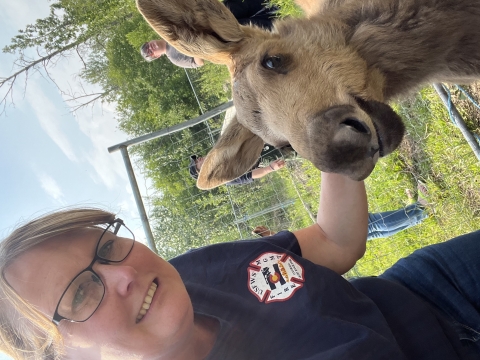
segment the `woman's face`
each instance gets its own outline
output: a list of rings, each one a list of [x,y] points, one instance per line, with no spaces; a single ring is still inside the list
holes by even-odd
[[[68,353],[75,357],[92,359],[121,358],[138,359],[172,358],[187,347],[193,335],[193,311],[191,302],[184,285],[177,271],[167,262],[156,255],[141,243],[135,243],[132,251],[122,263],[110,265],[95,263],[93,268],[105,285],[105,295],[100,305],[90,319],[82,323],[74,323],[64,320],[60,322],[59,329],[64,338]],[[20,296],[32,304],[51,319],[61,295],[74,277],[91,263],[94,256],[95,248],[102,231],[95,229],[88,229],[73,235],[61,236],[45,241],[23,254],[7,267],[5,274],[7,280]],[[153,281],[158,285],[148,310],[144,317],[136,322]]]

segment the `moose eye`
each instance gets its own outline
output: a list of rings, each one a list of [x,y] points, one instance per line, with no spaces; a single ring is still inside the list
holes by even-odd
[[[277,68],[281,66],[282,60],[280,56],[266,56],[262,62],[262,66],[268,69],[272,69],[272,70]]]

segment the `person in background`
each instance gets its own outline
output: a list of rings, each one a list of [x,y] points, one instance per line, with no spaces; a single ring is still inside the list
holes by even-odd
[[[427,197],[427,191],[426,187],[423,183],[419,182],[417,184],[417,201],[403,208],[397,210],[377,213],[369,213],[368,224],[368,233],[367,240],[389,237],[399,232],[414,226],[420,223],[429,216],[425,210],[428,204],[426,197]],[[410,189],[406,191],[409,200],[413,199]]]
[[[159,58],[164,55],[175,65],[184,68],[197,68],[204,65],[204,63],[202,59],[195,57],[191,57],[183,54],[178,51],[173,47],[168,44],[165,40],[159,39],[161,40],[152,40],[143,44],[140,49],[140,53],[145,60],[149,62]]]
[[[272,27],[272,22],[276,17],[277,7],[265,5],[264,0],[227,0],[223,3],[229,8],[240,24],[245,25],[255,25],[268,30]],[[159,58],[164,55],[175,65],[184,68],[196,68],[201,67],[204,63],[203,59],[188,56],[178,51],[164,40],[152,40],[143,44],[140,49],[140,53],[145,60],[149,62]]]
[[[277,159],[270,162],[268,166],[262,167],[255,167],[243,175],[225,184],[229,186],[234,185],[242,185],[252,183],[255,179],[259,179],[272,172],[274,172],[284,167],[285,165],[285,160],[281,159]],[[190,175],[194,180],[198,179],[198,174],[202,166],[205,159],[204,157],[197,157],[197,155],[191,155],[190,158],[189,171]]]
[[[236,179],[235,179],[225,184],[228,185],[242,185],[252,183],[255,179],[259,179],[272,172],[274,172],[284,167],[286,159],[291,160],[298,158],[298,155],[291,146],[287,146],[280,148],[276,148],[273,146],[268,144],[264,144],[264,147],[261,152],[258,161],[252,168],[252,169]],[[205,158],[201,156],[190,155],[189,172],[190,176],[197,181],[199,172],[204,162]]]
[[[425,209],[428,204],[426,199],[427,193],[426,185],[418,181],[417,191],[418,189],[418,197],[416,202],[400,209],[392,211],[373,213],[368,213],[368,226],[367,241],[372,239],[389,237],[399,232],[407,229],[419,224],[429,216]],[[262,237],[274,235],[276,232],[263,225],[255,227],[251,232]],[[411,191],[407,191],[407,196],[412,199]]]

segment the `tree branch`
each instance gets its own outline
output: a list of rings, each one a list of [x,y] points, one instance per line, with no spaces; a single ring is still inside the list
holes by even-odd
[[[14,84],[18,77],[20,75],[25,73],[28,77],[28,72],[31,70],[38,70],[37,66],[42,65],[47,72],[47,76],[51,79],[49,74],[47,68],[51,61],[57,56],[62,54],[67,51],[71,50],[80,44],[86,41],[88,39],[81,39],[51,53],[35,60],[27,60],[21,55],[19,62],[23,67],[11,75],[5,78],[0,78],[0,88],[1,88],[7,85],[6,91],[4,95],[0,101],[0,115],[4,113],[6,106],[7,98],[12,95],[13,89]],[[26,89],[26,83],[25,86]],[[13,103],[13,97],[12,100]]]

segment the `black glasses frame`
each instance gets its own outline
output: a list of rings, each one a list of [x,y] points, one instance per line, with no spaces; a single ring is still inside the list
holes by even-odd
[[[97,242],[95,249],[95,254],[93,259],[89,266],[84,269],[75,276],[65,289],[60,298],[56,307],[52,320],[53,323],[58,326],[61,320],[66,320],[72,322],[84,322],[88,320],[96,311],[100,305],[103,300],[105,293],[105,285],[98,274],[93,270],[93,265],[98,261],[106,265],[114,263],[119,263],[124,261],[128,256],[131,252],[135,243],[135,238],[132,232],[124,223],[122,219],[117,218],[111,223],[105,229]],[[83,320],[74,320],[64,317],[58,313],[58,309],[63,298],[65,294],[74,281],[80,276],[87,271],[93,273],[99,280],[103,287],[103,293],[101,298],[96,308],[95,308],[90,316]],[[120,260],[109,260],[102,257],[98,255],[98,248],[102,239],[105,234],[113,225],[114,227],[113,234],[117,234],[121,227],[124,226],[132,235],[132,245],[130,249],[124,258]]]

